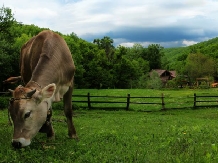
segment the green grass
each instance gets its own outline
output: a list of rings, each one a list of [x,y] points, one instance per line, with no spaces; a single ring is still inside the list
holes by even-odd
[[[54,110],[53,124],[56,134],[56,139],[53,141],[46,141],[46,135],[39,133],[33,140],[32,144],[28,147],[16,150],[11,146],[12,128],[8,123],[7,110],[0,110],[0,158],[0,162],[71,162],[82,163],[117,162],[130,163],[135,162],[164,163],[168,162],[195,163],[201,163],[209,162],[214,163],[218,162],[218,110],[215,108],[206,108],[202,109],[184,109],[153,112],[119,111],[113,111],[93,110],[89,111],[80,109],[75,111],[74,121],[80,141],[77,141],[67,138],[67,126],[63,112],[61,109]],[[187,96],[190,90],[185,91],[176,92],[165,91],[165,93],[175,93],[175,96],[183,95]],[[209,93],[208,89],[199,93]],[[149,93],[160,93],[154,90]],[[96,92],[101,94],[101,90]],[[124,93],[129,90],[123,90]]]
[[[76,162],[80,163],[87,162],[145,162],[188,162],[218,162],[218,143],[217,139],[218,135],[218,109],[200,109],[198,110],[174,110],[158,112],[147,112],[119,111],[77,111],[74,120],[80,141],[71,140],[67,138],[67,128],[62,111],[58,110],[54,111],[54,119],[53,123],[56,133],[56,140],[50,142],[46,142],[46,136],[39,133],[30,146],[20,150],[16,150],[12,148],[10,143],[12,131],[12,127],[8,125],[7,114],[6,110],[0,112],[1,121],[0,136],[1,147],[0,152],[1,162]]]

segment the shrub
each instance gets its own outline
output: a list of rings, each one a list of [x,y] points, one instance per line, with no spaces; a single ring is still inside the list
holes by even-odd
[[[166,88],[177,88],[177,85],[175,79],[171,80],[168,81],[166,86],[168,87]]]
[[[163,86],[163,84],[157,72],[154,71],[151,73],[150,80],[148,80],[147,86],[149,87],[147,88],[156,89],[161,89]]]
[[[140,77],[138,83],[138,88],[146,88],[147,86],[148,77],[145,75],[144,75]]]
[[[0,109],[6,109],[8,107],[9,97],[0,97]]]

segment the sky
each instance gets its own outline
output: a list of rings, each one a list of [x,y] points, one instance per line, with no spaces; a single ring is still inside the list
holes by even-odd
[[[42,28],[46,28],[66,34],[75,33],[78,37],[90,42],[97,38],[101,39],[105,36],[108,36],[114,40],[114,45],[116,46],[120,45],[130,47],[137,43],[146,47],[150,44],[159,44],[164,47],[180,47],[192,45],[218,36],[218,0],[133,0],[62,0],[38,0],[34,1],[26,0],[0,0],[0,4],[5,7],[9,7],[12,11],[16,20],[25,24],[33,24]]]

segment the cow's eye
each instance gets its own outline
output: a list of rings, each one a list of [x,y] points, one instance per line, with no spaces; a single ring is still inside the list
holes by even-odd
[[[25,119],[29,117],[30,117],[31,113],[31,111],[30,111],[26,113],[25,113],[24,117]]]

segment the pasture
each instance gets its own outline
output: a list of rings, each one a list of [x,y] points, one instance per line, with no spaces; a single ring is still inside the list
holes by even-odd
[[[51,141],[46,141],[46,135],[39,133],[33,140],[32,144],[28,147],[17,150],[13,149],[11,145],[12,128],[8,123],[8,115],[7,110],[0,110],[0,147],[0,162],[74,162],[79,163],[117,162],[147,162],[151,163],[182,162],[192,163],[199,162],[218,162],[218,112],[217,108],[212,108],[194,109],[190,108],[182,109],[172,109],[164,111],[145,112],[137,111],[138,105],[133,105],[131,111],[120,110],[116,111],[92,110],[77,109],[74,113],[74,121],[80,140],[78,141],[68,139],[67,134],[67,126],[62,110],[56,107],[53,116],[53,124],[56,134],[56,139]],[[133,91],[128,93],[140,95],[146,93],[151,95],[162,92],[155,90],[75,90],[74,93],[79,94],[86,93],[90,91],[93,93],[113,95],[122,92]],[[184,90],[170,91],[164,90],[165,94],[178,97],[186,96],[196,90]],[[216,93],[216,89],[208,90],[197,90],[204,94]],[[139,105],[146,109],[147,105]]]

